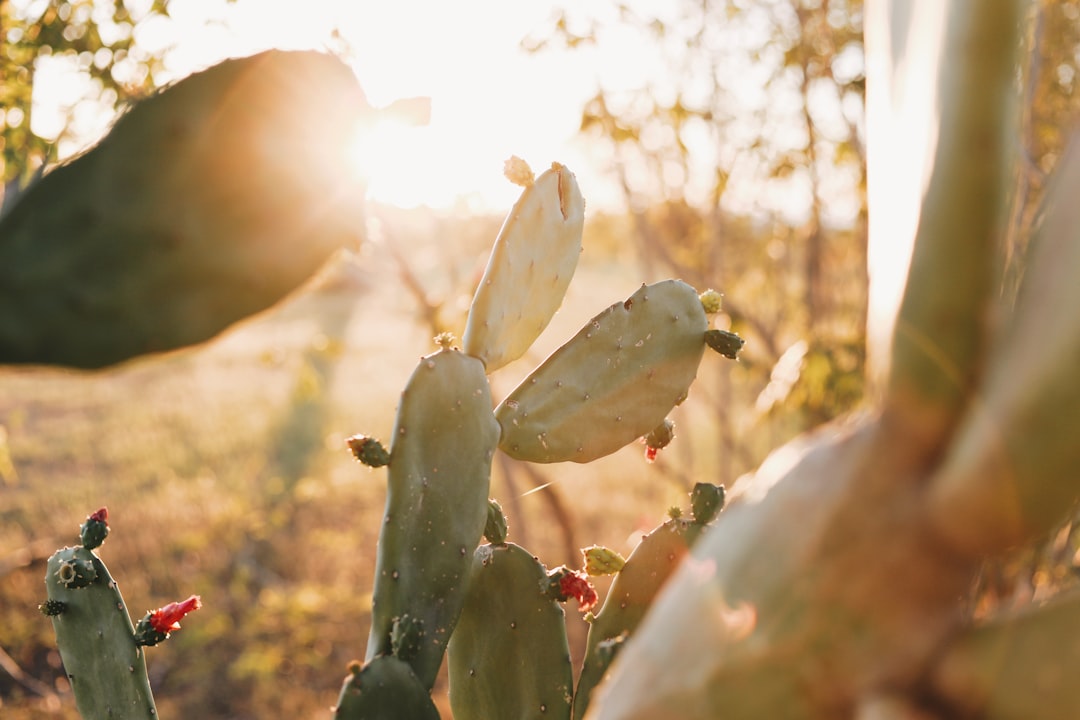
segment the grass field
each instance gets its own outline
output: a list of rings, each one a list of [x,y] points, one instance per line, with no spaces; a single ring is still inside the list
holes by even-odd
[[[0,646],[26,675],[20,682],[0,668],[0,715],[7,720],[77,717],[59,663],[50,625],[35,609],[43,596],[43,561],[54,547],[73,543],[82,518],[103,504],[109,507],[113,533],[102,552],[134,615],[197,592],[206,604],[167,644],[147,654],[162,718],[327,717],[348,661],[364,654],[374,555],[385,490],[385,473],[361,467],[344,448],[343,439],[356,431],[389,438],[397,398],[418,357],[435,348],[390,260],[372,253],[347,274],[309,289],[205,346],[96,373],[4,368],[0,375]],[[662,521],[666,507],[683,501],[687,483],[644,461],[637,446],[588,466],[527,467],[498,459],[492,492],[509,511],[512,540],[524,544],[550,566],[579,562],[569,547],[601,543],[628,553],[639,533]],[[641,284],[623,265],[585,264],[573,284],[563,309],[530,355],[492,378],[497,399],[584,321]],[[665,463],[685,475],[694,444],[708,442],[707,433],[688,433]],[[571,640],[579,654],[586,626],[571,608]],[[535,484],[551,482],[551,488],[530,493]],[[703,374],[720,359],[707,357]],[[696,413],[691,402],[677,413]],[[443,691],[438,700],[448,718]]]

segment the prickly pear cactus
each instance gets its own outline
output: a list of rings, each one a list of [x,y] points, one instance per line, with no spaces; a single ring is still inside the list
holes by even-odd
[[[387,504],[378,546],[371,628],[366,660],[393,653],[392,634],[396,620],[407,615],[415,621],[421,638],[416,654],[406,659],[425,688],[433,687],[446,646],[461,609],[473,552],[479,543],[486,522],[490,469],[500,430],[491,412],[492,398],[482,362],[455,349],[444,349],[422,358],[401,396],[390,454]]]
[[[87,518],[81,529],[81,545],[58,550],[48,561],[46,575],[47,598],[39,609],[51,618],[64,667],[82,720],[125,720],[156,719],[156,709],[147,674],[143,647],[157,644],[179,627],[178,620],[201,605],[197,595],[148,613],[133,627],[118,586],[94,550],[104,541],[109,531],[107,510],[103,507]]]
[[[695,377],[704,351],[708,322],[697,291],[679,280],[667,280],[641,288],[623,302],[616,303],[589,321],[574,337],[557,350],[498,405],[495,413],[503,432],[498,447],[514,458],[542,463],[569,461],[584,463],[608,455],[658,427],[672,408],[684,400]]]
[[[574,273],[582,248],[581,242],[584,219],[584,202],[573,174],[565,166],[555,163],[533,183],[527,166],[516,171],[526,188],[508,216],[497,238],[485,272],[472,303],[463,340],[464,351],[481,359],[490,373],[520,357],[548,325],[561,303]]]
[[[354,435],[347,443],[357,460],[372,467],[390,465],[387,510],[379,542],[367,663],[347,677],[339,708],[351,707],[364,694],[364,675],[380,676],[375,663],[408,664],[422,688],[431,689],[449,642],[452,705],[457,718],[570,717],[572,698],[572,678],[563,611],[557,603],[576,596],[585,612],[597,599],[584,574],[562,567],[547,574],[539,560],[518,546],[506,543],[506,521],[497,502],[486,503],[493,452],[499,447],[515,458],[542,462],[587,461],[606,455],[645,435],[650,458],[674,438],[674,426],[664,416],[687,396],[707,343],[708,313],[718,310],[720,299],[715,290],[699,294],[684,282],[671,280],[644,287],[599,315],[538,368],[493,412],[486,374],[519,357],[540,334],[560,304],[580,252],[582,201],[572,174],[558,163],[536,180],[524,162],[510,162],[506,175],[526,187],[500,234],[470,312],[462,353],[445,334],[436,339],[444,349],[422,359],[402,395],[390,453],[368,435]],[[679,524],[681,553],[705,520]],[[476,549],[482,531],[491,543]],[[396,676],[379,687],[406,682]]]

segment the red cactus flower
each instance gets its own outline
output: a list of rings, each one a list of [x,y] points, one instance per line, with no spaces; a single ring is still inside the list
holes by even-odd
[[[654,462],[657,456],[658,448],[652,447],[647,446],[645,454],[646,461],[650,463]]]
[[[568,571],[559,578],[559,590],[566,597],[573,597],[579,601],[579,610],[584,613],[593,608],[598,603],[598,594],[583,573],[576,571]]]
[[[107,525],[108,519],[108,512],[107,507],[102,507],[96,511],[89,516],[89,520],[101,522]]]
[[[171,603],[151,612],[149,616],[149,623],[153,629],[161,633],[167,634],[180,628],[179,621],[192,611],[201,608],[201,598],[197,595],[192,595],[184,601]]]

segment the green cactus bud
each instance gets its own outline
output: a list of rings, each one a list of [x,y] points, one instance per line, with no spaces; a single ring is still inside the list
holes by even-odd
[[[481,359],[490,373],[520,357],[546,328],[562,301],[579,259],[584,218],[584,203],[574,175],[565,167],[556,163],[533,183],[527,186],[508,216],[496,240],[490,259],[471,306],[463,339],[464,352]]]
[[[89,550],[93,550],[101,546],[109,532],[107,507],[103,507],[90,515],[83,524],[80,529],[80,539],[83,546]]]
[[[675,436],[674,430],[675,426],[674,422],[666,418],[663,422],[646,435],[643,439],[646,446],[646,459],[650,462],[654,461],[657,455],[658,451],[666,447],[671,443]]]
[[[38,606],[39,611],[44,615],[48,617],[54,617],[63,613],[67,609],[67,604],[62,601],[51,599],[47,599]]]
[[[60,549],[49,559],[45,577],[48,597],[42,607],[51,618],[61,657],[81,717],[85,720],[156,720],[157,714],[147,675],[143,650],[136,642],[133,627],[118,587],[102,561],[89,549],[80,546]],[[80,573],[74,568],[93,568],[93,580],[82,586],[63,581]]]
[[[702,525],[710,522],[723,509],[726,495],[724,486],[707,483],[696,483],[691,493],[691,505],[694,522]]]
[[[409,662],[416,658],[424,635],[423,622],[408,615],[404,615],[394,620],[391,632],[391,650],[393,655],[404,661]]]
[[[718,313],[721,309],[723,296],[722,294],[710,288],[700,294],[699,298],[706,313],[710,315]]]
[[[514,458],[536,462],[589,462],[617,450],[654,429],[674,407],[685,399],[702,357],[707,320],[695,289],[680,281],[670,280],[642,287],[623,303],[616,303],[587,323],[573,338],[553,353],[497,407],[495,413],[503,432],[499,447]]]
[[[508,531],[508,524],[500,504],[494,499],[489,499],[487,519],[484,531],[484,537],[490,543],[494,545],[500,545],[505,544]]]
[[[365,465],[375,468],[387,465],[390,461],[390,455],[377,439],[359,434],[347,438],[346,443],[356,459]]]
[[[710,329],[705,334],[705,342],[712,349],[725,357],[734,360],[738,360],[738,354],[746,342],[736,334],[727,331],[715,329]]]
[[[572,698],[573,681],[563,608],[543,592],[550,580],[543,566],[533,555],[516,544],[508,543],[502,546],[482,545],[474,555],[468,597],[459,623],[448,648],[451,707],[456,720],[475,720],[503,718],[569,718]]]
[[[333,714],[334,720],[439,720],[439,714],[430,697],[427,689],[414,674],[409,664],[392,655],[378,656],[363,666],[355,661],[349,665],[349,674],[344,681]]]
[[[582,550],[586,574],[593,576],[601,576],[614,574],[621,570],[626,561],[618,552],[606,547],[594,545]]]
[[[500,430],[494,419],[489,385],[481,361],[456,350],[442,350],[422,358],[403,392],[397,414],[388,477],[386,509],[377,550],[371,626],[366,660],[393,653],[391,636],[395,620],[406,615],[422,623],[426,638],[410,663],[417,678],[429,689],[433,686],[448,642],[464,602],[472,554],[480,541],[486,523],[491,465]]]

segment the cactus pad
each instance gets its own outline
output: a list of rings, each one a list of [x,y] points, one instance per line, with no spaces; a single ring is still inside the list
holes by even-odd
[[[467,602],[449,647],[450,701],[456,720],[545,718],[569,720],[573,688],[572,671],[562,606],[545,594],[549,579],[544,567],[532,554],[515,544],[483,545],[475,553]]]
[[[46,576],[48,599],[44,605],[59,612],[51,617],[65,671],[71,685],[79,712],[84,720],[117,720],[156,719],[156,708],[147,677],[144,652],[136,643],[133,626],[118,588],[104,564],[92,551],[84,547],[68,547],[57,551],[48,561]],[[93,580],[81,586],[64,581],[73,567],[94,569]]]
[[[376,657],[362,667],[358,662],[353,664],[343,684],[333,716],[334,720],[439,720],[439,715],[425,687],[416,677],[407,663],[391,655]]]
[[[611,453],[658,427],[672,408],[683,401],[696,375],[704,349],[707,320],[696,290],[679,280],[668,280],[640,288],[624,302],[614,304],[594,318],[519,385],[495,410],[502,429],[500,448],[514,458],[536,462],[588,462]]]
[[[422,358],[403,392],[398,411],[390,457],[386,511],[378,545],[371,628],[366,660],[392,653],[392,634],[396,621],[407,614],[422,632],[415,655],[409,661],[417,677],[429,690],[433,685],[448,641],[464,600],[469,567],[487,521],[487,505],[490,470],[499,430],[491,411],[492,401],[482,362],[457,350],[442,350]]]
[[[463,340],[463,351],[482,360],[490,373],[520,357],[548,325],[561,303],[574,272],[582,249],[581,241],[584,219],[584,202],[573,174],[565,167],[556,163],[526,188],[508,216],[495,243],[489,262],[472,303]]]

